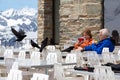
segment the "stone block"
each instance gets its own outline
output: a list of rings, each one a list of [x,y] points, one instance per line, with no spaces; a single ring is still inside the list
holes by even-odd
[[[82,5],[84,6],[83,7],[85,11],[84,12],[88,15],[100,15],[101,13],[102,5],[101,5],[97,3],[86,3]]]
[[[61,6],[63,4],[68,4],[73,3],[73,0],[60,0],[60,2]]]
[[[101,0],[80,0],[81,3],[87,3],[85,2],[89,3],[88,2],[94,3],[98,3],[103,1]]]
[[[70,20],[78,20],[78,16],[79,18],[78,14],[74,13],[76,14],[70,14],[69,17]]]
[[[60,10],[60,15],[62,16],[66,15],[70,15],[71,13],[71,9],[69,8],[62,8],[64,9]]]

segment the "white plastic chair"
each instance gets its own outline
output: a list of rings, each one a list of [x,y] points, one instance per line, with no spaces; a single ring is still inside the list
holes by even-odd
[[[57,50],[56,48],[55,53],[57,53],[57,62],[61,63],[62,61],[62,55],[60,50],[58,48]]]
[[[120,48],[117,53],[118,59],[119,61],[120,59]]]
[[[111,69],[111,67],[106,66],[102,66],[96,65],[94,71],[94,80],[115,80],[115,77],[114,73]]]
[[[110,53],[106,53],[102,54],[103,60],[104,65],[105,64],[110,62],[111,63],[115,63],[116,65],[116,61],[115,56],[114,54],[109,52]]]
[[[31,80],[49,80],[49,75],[38,73],[33,73],[33,78],[32,76]]]
[[[82,77],[80,78],[81,77],[77,77],[71,76],[73,77],[69,76],[71,77],[66,76],[68,77],[65,76],[65,72],[63,67],[61,63],[55,63],[54,66],[54,79],[56,80],[83,80],[83,78]],[[82,79],[81,79],[81,78],[82,78]]]
[[[55,46],[54,45],[50,45],[45,48],[49,51],[55,51]]]
[[[83,57],[83,54],[80,52],[76,54],[77,56],[77,66],[79,66],[84,67],[85,61]]]
[[[8,75],[7,80],[22,80],[22,71],[21,70],[17,70],[11,69],[9,74]]]
[[[102,53],[107,53],[105,52],[109,53],[109,48],[108,47],[104,47],[102,50]]]
[[[13,50],[11,49],[6,49],[4,53],[4,58],[14,58]]]
[[[58,62],[57,57],[57,53],[53,52],[52,53],[48,53],[47,57],[46,58],[47,64],[53,64]]]
[[[11,69],[13,64],[15,60],[14,58],[5,58],[5,63],[7,70],[8,74],[10,70]]]
[[[18,62],[13,62],[12,68],[11,69],[19,70],[17,69],[19,69],[19,65]]]
[[[77,59],[76,54],[72,53],[74,54],[71,53],[69,54],[67,54],[65,61],[65,63],[77,63]],[[66,68],[72,68],[76,65],[68,65],[66,66],[64,67]]]
[[[98,56],[97,52],[93,51],[86,51],[87,55],[87,63],[92,67],[94,67],[94,65],[101,65],[99,56]]]
[[[120,51],[120,46],[115,46],[113,53],[118,54],[119,49]]]
[[[32,62],[31,64],[33,65],[37,65],[40,64],[40,59],[41,61],[40,56],[41,53],[36,51],[32,51],[31,56],[30,54],[30,58]]]
[[[65,62],[68,63],[76,63],[77,61],[76,54],[67,54]]]
[[[25,59],[26,55],[26,52],[24,51],[19,51],[18,58],[19,59]]]
[[[120,48],[118,51],[118,54],[120,54]]]
[[[65,77],[62,65],[61,63],[55,63],[54,66],[54,78],[58,80],[65,80]]]

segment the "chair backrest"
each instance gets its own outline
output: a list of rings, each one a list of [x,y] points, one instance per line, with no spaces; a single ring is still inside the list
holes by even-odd
[[[109,52],[109,48],[108,47],[104,47],[102,50],[102,53],[107,52]]]
[[[76,54],[77,56],[77,66],[79,66],[83,67],[85,62],[84,57],[83,59],[83,54],[80,52]]]
[[[19,65],[18,62],[13,62],[12,68],[10,69],[14,69],[18,70],[19,69]]]
[[[50,45],[45,48],[49,51],[55,51],[55,46],[54,45]]]
[[[110,53],[106,53],[102,54],[103,60],[104,65],[105,64],[110,62],[111,63],[115,63],[116,65],[116,61],[115,56],[113,53],[109,52]]]
[[[7,80],[22,80],[22,71],[21,70],[17,70],[11,69],[9,74],[8,75]]]
[[[57,55],[57,53],[53,52],[50,53],[49,52],[46,58],[47,64],[53,64],[58,62],[57,58],[58,60]]]
[[[111,67],[106,66],[102,66],[96,65],[94,71],[94,80],[115,80],[115,77],[114,73],[111,69]]]
[[[60,50],[59,49],[55,49],[55,53],[57,53],[57,62],[61,63],[62,61],[62,55]]]
[[[119,54],[120,56],[120,49],[119,49],[117,54]]]
[[[31,56],[30,54],[30,58],[31,60],[33,65],[41,64],[40,63],[40,59],[41,61],[40,55],[41,53],[36,51],[32,51]]]
[[[118,54],[118,53],[120,50],[120,46],[115,46],[113,53]]]
[[[99,57],[97,53],[98,52],[92,51],[86,51],[87,55],[87,60],[88,64],[92,67],[94,67],[94,65],[100,65],[101,64],[100,61]]]
[[[33,78],[32,76],[31,80],[49,80],[49,75],[38,73],[33,73]]]
[[[61,63],[55,63],[54,66],[54,78],[57,80],[64,80],[65,77],[63,67]]]
[[[3,56],[6,49],[4,45],[3,47],[1,44],[0,49],[0,55],[2,55]]]
[[[71,53],[69,54],[67,54],[65,61],[65,63],[77,63],[77,59],[76,55],[78,54]],[[76,65],[68,65],[66,66],[64,67],[66,68],[72,68]]]
[[[77,61],[77,59],[76,54],[74,54],[70,53],[72,54],[67,54],[65,61],[67,63],[76,63]]]
[[[4,53],[4,58],[13,58],[14,57],[13,50],[11,49],[6,49]]]
[[[120,60],[120,48],[117,53],[118,57],[118,60]]]
[[[19,59],[25,59],[26,55],[26,52],[24,51],[19,51],[18,58]]]
[[[15,60],[14,58],[5,58],[5,63],[8,73],[12,67],[13,64]]]

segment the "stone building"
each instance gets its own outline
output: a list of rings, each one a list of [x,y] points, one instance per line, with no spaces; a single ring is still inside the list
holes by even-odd
[[[38,42],[41,42],[45,37],[52,38],[54,39],[56,44],[62,45],[70,40],[71,40],[76,37],[79,36],[84,29],[88,28],[92,30],[93,37],[96,37],[96,31],[103,27],[103,0],[39,0],[38,3],[38,38],[39,38]]]

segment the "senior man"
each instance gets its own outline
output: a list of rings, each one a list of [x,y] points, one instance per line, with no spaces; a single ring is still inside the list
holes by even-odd
[[[101,29],[99,32],[98,37],[99,35],[99,40],[100,40],[97,44],[93,43],[92,45],[84,47],[84,48],[79,47],[78,50],[85,51],[95,51],[98,53],[96,54],[101,54],[104,47],[110,48],[109,49],[109,50],[111,53],[114,49],[114,45],[115,47],[114,41],[110,38],[108,29],[104,28],[105,29]]]

